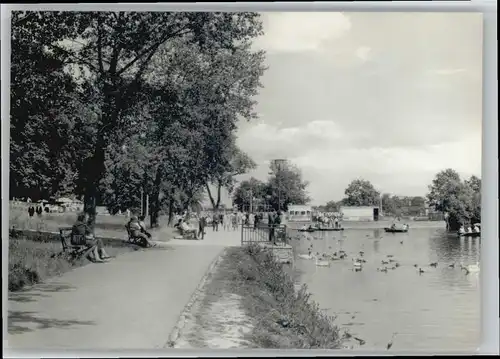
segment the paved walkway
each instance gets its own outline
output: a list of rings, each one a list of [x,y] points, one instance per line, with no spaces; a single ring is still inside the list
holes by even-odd
[[[28,290],[9,294],[9,322],[8,347],[14,349],[146,349],[161,348],[165,346],[180,314],[208,268],[226,246],[240,246],[240,233],[219,231],[215,233],[209,228],[204,241],[173,240],[162,244],[160,249],[123,254],[105,264],[92,264],[74,270],[35,286]]]

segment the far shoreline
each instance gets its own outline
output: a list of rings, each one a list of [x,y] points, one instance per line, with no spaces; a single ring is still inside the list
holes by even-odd
[[[340,226],[346,230],[354,230],[358,229],[369,230],[382,230],[390,226],[395,222],[391,220],[384,220],[382,221],[369,221],[364,222],[352,221],[342,221]],[[410,229],[424,229],[428,228],[435,229],[446,229],[446,223],[443,221],[420,221],[406,220],[402,220],[395,223],[407,223]],[[307,222],[286,222],[285,224],[289,229],[294,230],[298,229],[298,228],[303,225]]]

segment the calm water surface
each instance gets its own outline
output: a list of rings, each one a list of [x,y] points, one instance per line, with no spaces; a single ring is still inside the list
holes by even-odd
[[[331,267],[317,267],[314,260],[296,259],[295,266],[299,282],[307,284],[314,300],[331,315],[337,315],[336,324],[348,329],[352,334],[366,341],[362,348],[368,350],[384,350],[395,332],[392,350],[411,351],[473,351],[479,346],[480,334],[480,293],[478,273],[465,274],[460,268],[460,264],[474,264],[480,260],[480,238],[461,239],[447,234],[443,229],[429,228],[411,228],[409,233],[391,234],[379,229],[347,229],[343,232],[294,233],[297,239],[292,240],[296,254],[307,254],[307,247],[313,246],[313,252],[328,253],[344,250],[348,255],[347,259],[331,261]],[[386,273],[376,270],[385,266],[380,261],[388,259],[388,254],[392,256],[401,266]],[[364,251],[365,262],[362,272],[353,271],[352,258],[360,258],[359,251]],[[426,272],[420,275],[415,264]],[[434,268],[428,265],[438,261],[438,266]],[[455,262],[455,268],[448,267]]]

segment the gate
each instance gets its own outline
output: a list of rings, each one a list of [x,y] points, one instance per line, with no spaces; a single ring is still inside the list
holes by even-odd
[[[256,227],[248,225],[243,224],[241,228],[241,244],[244,245],[258,243],[262,243],[273,244],[277,246],[283,246],[288,244],[287,234],[287,229],[286,225],[280,225],[270,226],[266,224],[260,224]]]

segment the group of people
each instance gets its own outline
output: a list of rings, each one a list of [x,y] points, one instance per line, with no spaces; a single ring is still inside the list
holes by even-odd
[[[255,213],[241,212],[233,212],[224,214],[220,213],[214,213],[211,217],[211,223],[213,231],[218,231],[220,226],[225,230],[237,230],[239,226],[243,225],[257,227],[262,220],[264,216],[260,213],[254,214]]]
[[[462,224],[459,230],[459,234],[474,233],[480,233],[480,225],[478,224],[474,224],[473,226],[469,225],[466,230],[464,225]]]
[[[82,213],[77,216],[77,220],[72,227],[71,238],[71,245],[84,245],[90,248],[89,259],[94,262],[103,262],[111,258],[105,251],[102,240],[94,236],[93,226],[87,213]],[[126,225],[132,238],[138,239],[139,244],[145,247],[152,247],[156,245],[149,240],[153,237],[147,230],[144,221],[144,216],[132,216]]]
[[[34,206],[30,206],[28,209],[28,213],[30,218],[34,216],[35,212],[39,217],[43,215],[44,209],[41,207],[43,206],[38,206],[35,208]],[[49,212],[49,211],[48,207],[45,207],[45,212]]]
[[[325,225],[327,229],[328,228],[340,228],[340,223],[342,218],[341,214],[331,214],[327,213],[329,214],[323,214],[317,217],[316,222],[319,224]]]

